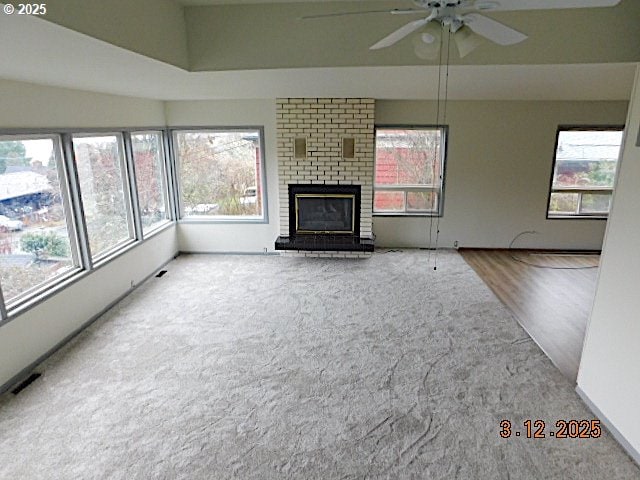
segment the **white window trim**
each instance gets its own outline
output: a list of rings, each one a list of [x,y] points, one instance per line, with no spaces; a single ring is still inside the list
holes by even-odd
[[[269,224],[267,187],[264,126],[253,126],[213,127],[207,126],[205,127],[176,127],[170,129],[171,148],[174,165],[175,176],[176,180],[178,223],[183,224]],[[177,153],[177,141],[176,137],[178,133],[235,132],[257,131],[259,137],[260,159],[260,173],[262,200],[262,216],[242,216],[186,215],[182,198],[182,189],[180,175],[180,160]]]
[[[146,130],[132,130],[127,132],[126,137],[131,147],[131,169],[133,180],[138,213],[137,218],[140,218],[140,238],[144,239],[151,236],[168,224],[172,222],[171,216],[172,206],[170,197],[168,163],[166,143],[166,131],[158,129],[154,130],[148,129]],[[147,134],[160,134],[160,165],[161,171],[162,191],[165,208],[165,218],[149,227],[146,232],[143,223],[139,203],[139,194],[137,182],[137,174],[131,137],[135,135],[144,135]]]
[[[583,195],[609,193],[612,197],[614,190],[614,186],[610,187],[591,187],[587,188],[579,187],[554,187],[553,183],[554,181],[557,159],[557,152],[560,133],[566,131],[619,131],[624,132],[625,125],[597,126],[588,125],[580,126],[566,126],[560,125],[557,130],[552,164],[551,169],[550,184],[546,208],[546,218],[549,220],[565,220],[569,219],[578,220],[607,220],[610,212],[580,212],[582,205],[582,201]],[[563,212],[554,213],[550,212],[551,199],[553,193],[578,193],[579,197],[575,213]],[[619,166],[620,156],[619,157],[616,166],[616,170]],[[619,156],[622,152],[621,149]]]
[[[374,200],[373,216],[398,217],[442,217],[444,209],[444,193],[446,162],[446,157],[448,141],[448,126],[440,125],[380,125],[375,127],[375,137],[376,139],[378,130],[441,130],[442,145],[440,147],[440,158],[441,172],[439,184],[409,185],[387,185],[375,183],[377,152],[377,148],[374,148],[374,187],[373,187],[374,199],[376,190],[383,191],[387,191],[404,192],[405,197],[404,201],[405,211],[392,211],[376,210]],[[407,197],[408,192],[415,192],[436,193],[437,197],[437,208],[434,210],[407,210]]]
[[[99,252],[92,252],[89,243],[87,246],[90,253],[92,263],[98,263],[111,256],[120,249],[124,248],[131,243],[138,241],[141,237],[137,226],[139,215],[137,208],[134,204],[137,199],[137,191],[134,184],[133,179],[131,163],[130,146],[126,146],[125,137],[126,131],[114,131],[90,132],[72,133],[70,136],[72,143],[74,138],[82,138],[115,136],[117,140],[120,151],[118,163],[121,173],[123,196],[128,232],[129,236],[120,240],[111,247],[106,250]],[[77,188],[82,201],[82,194],[78,176],[78,183]],[[88,231],[86,232],[88,243],[89,239]]]
[[[5,129],[0,132],[0,140],[20,140],[52,138],[54,142],[54,147],[61,192],[73,263],[69,270],[59,275],[29,289],[7,302],[3,297],[0,281],[0,327],[91,274],[115,259],[175,224],[174,215],[175,208],[174,191],[170,186],[175,184],[171,174],[171,156],[169,152],[170,144],[168,130],[163,127],[139,128],[81,129],[58,128],[44,129]],[[146,237],[136,234],[131,238],[123,240],[95,258],[90,257],[88,247],[88,240],[83,213],[72,142],[72,137],[111,135],[116,135],[119,139],[122,155],[120,160],[122,171],[123,187],[125,194],[129,231],[135,231],[135,222],[139,220],[139,213],[133,210],[133,202],[135,197],[131,192],[137,193],[134,177],[134,169],[131,164],[130,146],[125,145],[128,134],[139,132],[158,132],[162,134],[162,144],[164,181],[163,192],[166,199],[169,218],[148,231]]]

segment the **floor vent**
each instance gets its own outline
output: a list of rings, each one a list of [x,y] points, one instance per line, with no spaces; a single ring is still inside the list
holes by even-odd
[[[16,388],[12,390],[13,395],[18,395],[20,392],[26,388],[37,379],[41,376],[41,373],[32,373],[32,374],[16,386]]]
[[[165,270],[161,270],[157,275],[156,273],[156,277],[159,278],[160,278],[166,274],[168,272]]]

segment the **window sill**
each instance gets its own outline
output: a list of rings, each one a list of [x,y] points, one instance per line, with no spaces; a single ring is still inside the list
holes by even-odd
[[[607,221],[608,217],[607,215],[547,215],[547,220],[603,220]]]
[[[166,220],[150,228],[145,232],[143,230],[143,240],[147,240],[169,228],[170,226],[174,225],[174,222],[170,220]]]
[[[14,302],[8,302],[7,309],[7,319],[0,319],[0,327],[22,314],[59,293],[63,290],[90,275],[105,266],[109,264],[114,260],[144,243],[144,241],[130,240],[125,243],[118,246],[106,253],[95,262],[90,270],[84,270],[79,267],[50,282],[44,284],[28,296],[19,299]],[[153,234],[157,234],[169,228],[174,223],[170,221],[158,228],[153,230]]]
[[[93,269],[98,268],[108,263],[114,259],[130,250],[141,243],[139,240],[133,239],[129,239],[124,241],[116,246],[93,259]]]
[[[268,219],[261,217],[232,217],[226,218],[222,217],[202,216],[191,216],[182,218],[177,222],[180,224],[268,224]]]
[[[436,213],[426,213],[422,212],[416,213],[392,212],[387,213],[383,212],[373,212],[373,217],[408,217],[415,218],[413,217],[436,218],[443,216]]]
[[[7,318],[0,321],[0,327],[17,316],[32,308],[85,277],[89,272],[79,267],[75,267],[70,271],[39,286],[30,293],[16,299],[17,300],[7,302]]]

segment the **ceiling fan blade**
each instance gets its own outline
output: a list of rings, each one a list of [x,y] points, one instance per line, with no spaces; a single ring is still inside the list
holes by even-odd
[[[460,58],[464,58],[473,51],[485,41],[485,38],[475,33],[467,26],[463,26],[452,36],[459,52]]]
[[[474,32],[500,45],[512,45],[523,41],[528,38],[525,34],[485,16],[477,14],[468,14],[463,17],[465,25],[469,27]]]
[[[417,14],[424,14],[426,10],[422,9],[394,9],[389,12],[390,13],[394,15]]]
[[[303,20],[312,19],[327,18],[345,16],[360,15],[373,14],[384,13],[396,15],[409,14],[424,14],[426,10],[422,9],[393,9],[391,10],[388,9],[384,10],[355,11],[351,12],[339,12],[326,14],[308,15],[302,16],[298,18]]]
[[[474,4],[475,8],[482,11],[500,11],[523,10],[552,9],[588,8],[603,7],[612,7],[620,3],[620,0],[497,0],[493,1],[477,0]]]
[[[391,46],[425,25],[431,21],[431,16],[410,22],[376,43],[370,47],[370,50],[375,50],[385,48]]]

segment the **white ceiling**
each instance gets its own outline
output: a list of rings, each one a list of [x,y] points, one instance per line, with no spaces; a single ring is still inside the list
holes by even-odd
[[[214,72],[189,72],[34,17],[0,15],[0,45],[8,46],[0,57],[0,78],[107,93],[167,100],[238,99],[287,97],[369,97],[381,99],[437,99],[438,66],[312,68]],[[525,65],[451,66],[449,74],[449,98],[471,100],[629,100],[636,64],[583,64],[579,65]]]

